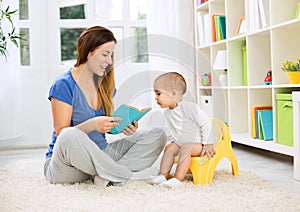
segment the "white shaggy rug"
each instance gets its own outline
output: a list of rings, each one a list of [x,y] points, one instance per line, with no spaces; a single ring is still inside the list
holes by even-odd
[[[45,181],[42,171],[43,169],[43,160],[20,160],[12,163],[5,167],[0,169],[0,211],[99,211],[204,211],[300,211],[300,197],[295,194],[289,193],[246,171],[240,171],[240,175],[237,177],[232,176],[228,170],[217,170],[212,183],[204,186],[199,185],[195,185],[187,178],[181,187],[170,189],[157,186],[152,186],[140,181],[131,182],[124,186],[116,187],[97,188],[91,181],[70,185],[56,185]]]

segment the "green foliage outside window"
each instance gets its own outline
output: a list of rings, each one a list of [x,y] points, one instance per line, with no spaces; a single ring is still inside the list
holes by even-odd
[[[29,29],[27,28],[20,28],[20,33],[23,35],[24,39],[20,40],[20,50],[21,58],[20,56],[21,61],[21,65],[24,66],[29,66],[30,64],[30,46],[28,40],[29,42]]]
[[[132,62],[139,63],[144,63],[148,62],[148,54],[147,37],[147,29],[145,28],[135,28],[134,31],[134,35],[136,40],[135,43],[135,48],[136,52],[135,52],[137,56],[134,57],[132,61]]]
[[[85,19],[84,5],[82,4],[83,5],[78,5],[70,7],[66,7],[60,8],[60,19]]]
[[[61,42],[61,60],[64,61],[69,60],[73,60],[77,58],[77,40],[80,35],[84,29],[80,28],[64,28],[60,30]],[[66,7],[60,8],[60,19],[85,19],[85,15],[84,6],[82,3],[82,5],[78,5],[70,7]]]
[[[61,30],[61,60],[63,61],[76,59],[77,57],[77,40],[80,35],[83,31],[85,29],[81,28],[64,28],[62,29]]]
[[[19,0],[19,19],[22,20],[27,20],[29,19],[28,6],[28,0]]]

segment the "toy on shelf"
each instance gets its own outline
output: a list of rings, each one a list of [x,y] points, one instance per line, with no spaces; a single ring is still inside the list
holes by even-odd
[[[206,73],[202,75],[201,80],[201,84],[204,86],[211,86],[212,85],[211,74],[212,73]]]
[[[272,85],[272,70],[269,70],[267,73],[267,74],[264,80],[264,84],[267,85]]]

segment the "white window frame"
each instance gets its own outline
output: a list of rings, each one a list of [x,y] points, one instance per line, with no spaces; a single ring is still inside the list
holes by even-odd
[[[30,38],[29,37],[30,53],[30,66],[21,66],[21,69],[28,69],[28,67],[39,67],[48,63],[55,67],[59,67],[61,69],[74,64],[74,61],[67,63],[61,61],[60,40],[60,28],[85,28],[96,25],[101,25],[110,28],[122,28],[123,32],[123,39],[129,38],[131,35],[131,28],[138,27],[143,27],[147,28],[147,20],[130,20],[130,16],[129,12],[130,6],[129,4],[130,0],[123,0],[123,20],[100,20],[96,19],[95,10],[95,0],[54,0],[48,1],[32,0],[28,0],[29,20],[19,20],[17,28],[29,28],[29,32]],[[85,4],[85,9],[86,19],[79,19],[75,20],[71,19],[67,19],[59,20],[59,8],[66,6],[75,6],[80,4]],[[122,63],[123,68],[130,70],[139,70],[148,67],[148,63],[135,63],[128,60]],[[121,55],[125,55],[123,51]],[[120,45],[123,42],[119,42]]]
[[[96,19],[95,10],[94,11],[95,5],[96,0],[92,1],[80,0],[60,0],[59,6],[75,6],[81,4],[85,4],[86,14],[86,19],[82,20],[78,20],[66,19],[58,21],[58,28],[86,28],[95,25],[100,25],[104,26],[108,28],[121,28],[123,32],[123,40],[132,36],[131,31],[132,28],[143,27],[147,28],[147,24],[146,20],[130,20],[130,16],[129,12],[130,6],[130,0],[123,0],[123,20],[100,20]],[[134,63],[129,60],[124,61],[124,65],[129,66],[136,66],[140,68],[149,64],[147,63]],[[71,65],[63,61],[62,66],[67,65]],[[122,48],[123,50],[122,55],[124,55],[124,45]],[[119,43],[122,44],[122,42]]]

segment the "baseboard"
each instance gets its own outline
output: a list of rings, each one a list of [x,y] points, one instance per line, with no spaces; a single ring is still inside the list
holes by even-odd
[[[0,146],[0,151],[20,150],[25,150],[40,149],[46,149],[49,147],[46,145],[42,145],[43,144],[39,145],[26,145],[28,146],[24,145],[26,146],[22,145],[8,146]]]

